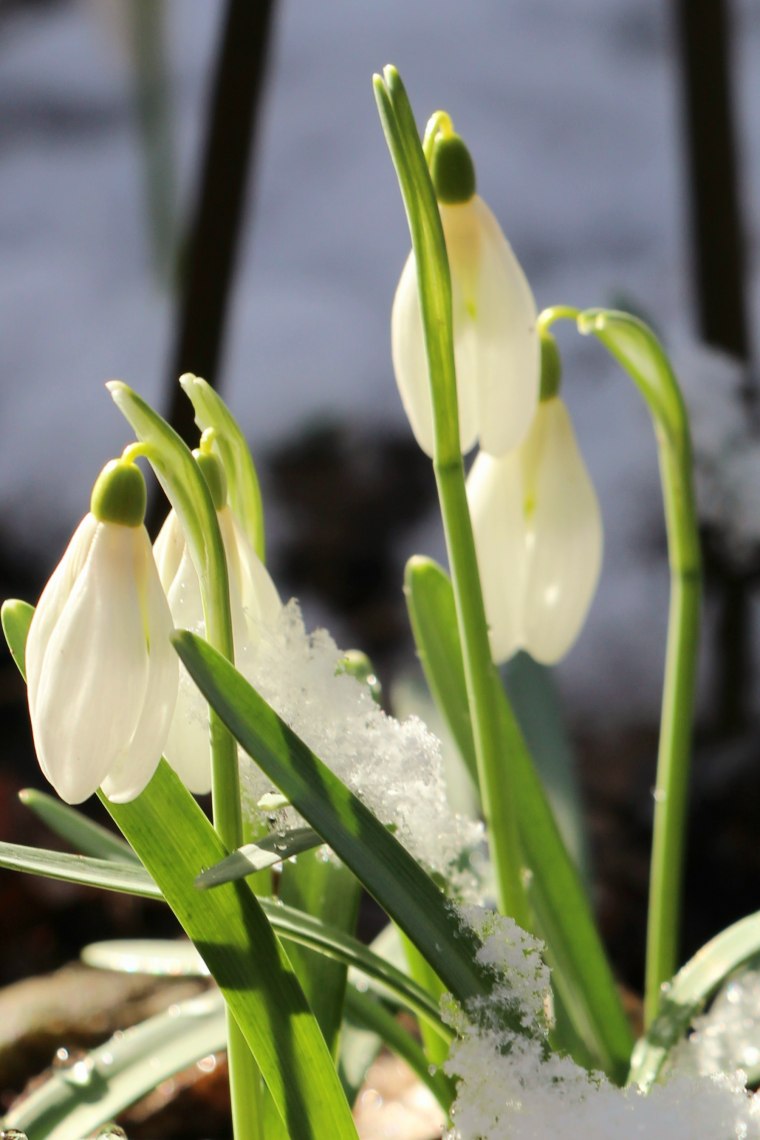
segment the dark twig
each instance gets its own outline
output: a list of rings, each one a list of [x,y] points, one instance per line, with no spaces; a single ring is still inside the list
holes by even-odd
[[[223,25],[222,38],[213,84],[198,193],[182,265],[177,333],[169,371],[171,397],[167,419],[189,443],[195,436],[191,406],[176,384],[180,374],[190,370],[213,384],[218,382],[228,306],[242,224],[250,164],[249,157],[254,151],[257,114],[262,91],[276,0],[228,0]]]
[[[748,330],[743,228],[731,84],[730,53],[730,10],[725,0],[678,0],[677,9],[689,178],[689,211],[700,335],[705,342],[728,352],[746,365],[744,394],[749,406],[755,394],[750,385],[750,347]],[[729,732],[740,728],[746,717],[746,695],[752,667],[747,587],[725,560],[709,553],[707,563],[719,583],[721,608],[717,635],[718,663],[716,703],[719,728]]]

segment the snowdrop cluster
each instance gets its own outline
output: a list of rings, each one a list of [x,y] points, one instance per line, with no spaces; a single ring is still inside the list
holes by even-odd
[[[90,511],[77,529],[41,596],[30,626],[26,649],[28,697],[35,746],[42,771],[62,799],[71,804],[81,803],[100,788],[111,801],[121,803],[134,799],[150,781],[163,752],[192,792],[209,792],[211,783],[207,709],[182,669],[169,638],[175,626],[193,626],[201,616],[200,584],[175,514],[170,514],[153,551],[144,524],[146,493],[143,476],[135,463],[123,458],[107,464],[94,486]],[[215,502],[228,565],[235,643],[241,650],[281,608],[276,589],[221,496]],[[197,699],[201,715],[193,715],[193,700]]]
[[[568,651],[580,631],[597,584],[602,557],[602,527],[598,501],[577,446],[567,410],[559,394],[559,359],[553,337],[538,327],[535,301],[522,269],[491,211],[476,193],[473,163],[462,141],[444,115],[442,132],[434,140],[430,161],[451,273],[453,325],[461,451],[466,454],[478,439],[480,450],[468,479],[468,496],[494,659],[501,663],[523,648],[544,664],[555,663]],[[392,309],[392,359],[402,402],[419,445],[432,457],[435,439],[431,386],[429,382],[415,258],[411,252],[401,275]]]

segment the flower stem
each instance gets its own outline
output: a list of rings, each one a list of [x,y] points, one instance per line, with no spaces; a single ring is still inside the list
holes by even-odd
[[[460,456],[446,463],[435,461],[434,466],[456,606],[468,697],[471,713],[480,793],[487,826],[500,907],[526,929],[530,926],[528,903],[521,877],[522,857],[519,839],[516,803],[509,771],[509,757],[504,756],[499,748],[500,732],[497,686],[500,682],[492,661],[480,580],[465,487],[464,467]]]
[[[664,445],[660,462],[668,537],[671,593],[656,780],[647,937],[645,992],[645,1020],[648,1025],[658,1013],[662,984],[672,977],[678,965],[678,931],[680,917],[694,696],[699,629],[701,577],[697,530],[691,490],[690,458]]]
[[[666,526],[671,588],[656,780],[647,935],[645,994],[645,1020],[649,1025],[658,1012],[662,985],[674,975],[677,966],[690,760],[701,593],[701,564],[697,518],[693,486],[691,444],[687,414],[680,390],[665,353],[653,333],[643,322],[625,313],[595,309],[581,313],[568,307],[556,307],[541,314],[540,323],[546,328],[557,318],[575,319],[580,333],[593,333],[633,379],[647,403],[655,425]]]

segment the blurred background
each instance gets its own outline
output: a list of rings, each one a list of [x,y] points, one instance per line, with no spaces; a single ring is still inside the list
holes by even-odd
[[[389,354],[389,306],[409,244],[402,204],[373,103],[370,75],[393,61],[406,83],[421,128],[438,107],[448,110],[476,160],[480,191],[499,219],[532,284],[540,308],[552,304],[625,307],[651,321],[670,350],[693,410],[708,569],[685,941],[687,951],[760,902],[756,821],[760,806],[756,669],[760,483],[753,328],[758,306],[757,240],[760,210],[760,8],[749,0],[605,0],[457,3],[453,0],[368,4],[170,0],[0,0],[0,583],[3,595],[35,599],[87,505],[97,471],[131,438],[102,385],[112,376],[125,380],[187,432],[187,414],[176,407],[176,377],[185,369],[203,375],[221,391],[250,439],[265,490],[270,567],[284,597],[299,596],[310,625],[327,624],[340,644],[370,652],[387,687],[414,666],[401,589],[404,562],[415,551],[443,558],[430,465],[417,453],[396,395]],[[597,902],[622,978],[635,989],[640,984],[643,914],[668,581],[653,435],[640,397],[595,344],[558,325],[568,405],[603,506],[606,547],[602,582],[582,637],[556,674],[591,831]],[[2,981],[60,965],[90,938],[161,922],[152,909],[1,873],[0,903],[19,925],[0,956]],[[51,844],[16,804],[17,788],[43,784],[31,752],[23,688],[7,655],[2,658],[3,753],[0,834],[4,839]]]

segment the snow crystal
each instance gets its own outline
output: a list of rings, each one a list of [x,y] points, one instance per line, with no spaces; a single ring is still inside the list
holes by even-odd
[[[477,959],[491,967],[505,971],[503,984],[495,983],[494,1000],[496,1009],[505,995],[522,1006],[525,1025],[534,1031],[529,1035],[502,1028],[482,1001],[447,1016],[460,1034],[452,1049],[445,1071],[460,1079],[448,1140],[608,1140],[613,1136],[621,1140],[645,1137],[649,1140],[744,1140],[760,1136],[760,1103],[747,1095],[739,1075],[700,1077],[678,1074],[646,1095],[634,1088],[622,1090],[612,1085],[601,1073],[588,1073],[568,1058],[549,1052],[547,1045],[548,974],[541,961],[541,944],[511,921],[470,908],[462,914],[485,940]]]
[[[263,628],[259,643],[240,654],[236,666],[290,727],[385,825],[393,826],[397,839],[427,868],[445,875],[459,893],[473,892],[476,880],[471,870],[459,870],[463,855],[482,843],[483,826],[455,812],[448,804],[440,743],[419,719],[411,716],[401,723],[378,708],[366,686],[341,670],[344,655],[324,628],[307,634],[297,601],[289,602],[272,628]],[[252,806],[273,787],[255,765],[245,759],[240,765],[244,802]],[[293,812],[280,816],[280,826],[292,826]]]
[[[693,1019],[691,1036],[672,1055],[672,1066],[680,1071],[704,1076],[717,1073],[751,1069],[756,1070],[760,1064],[760,969],[747,969],[729,980],[716,997],[707,1012]]]

